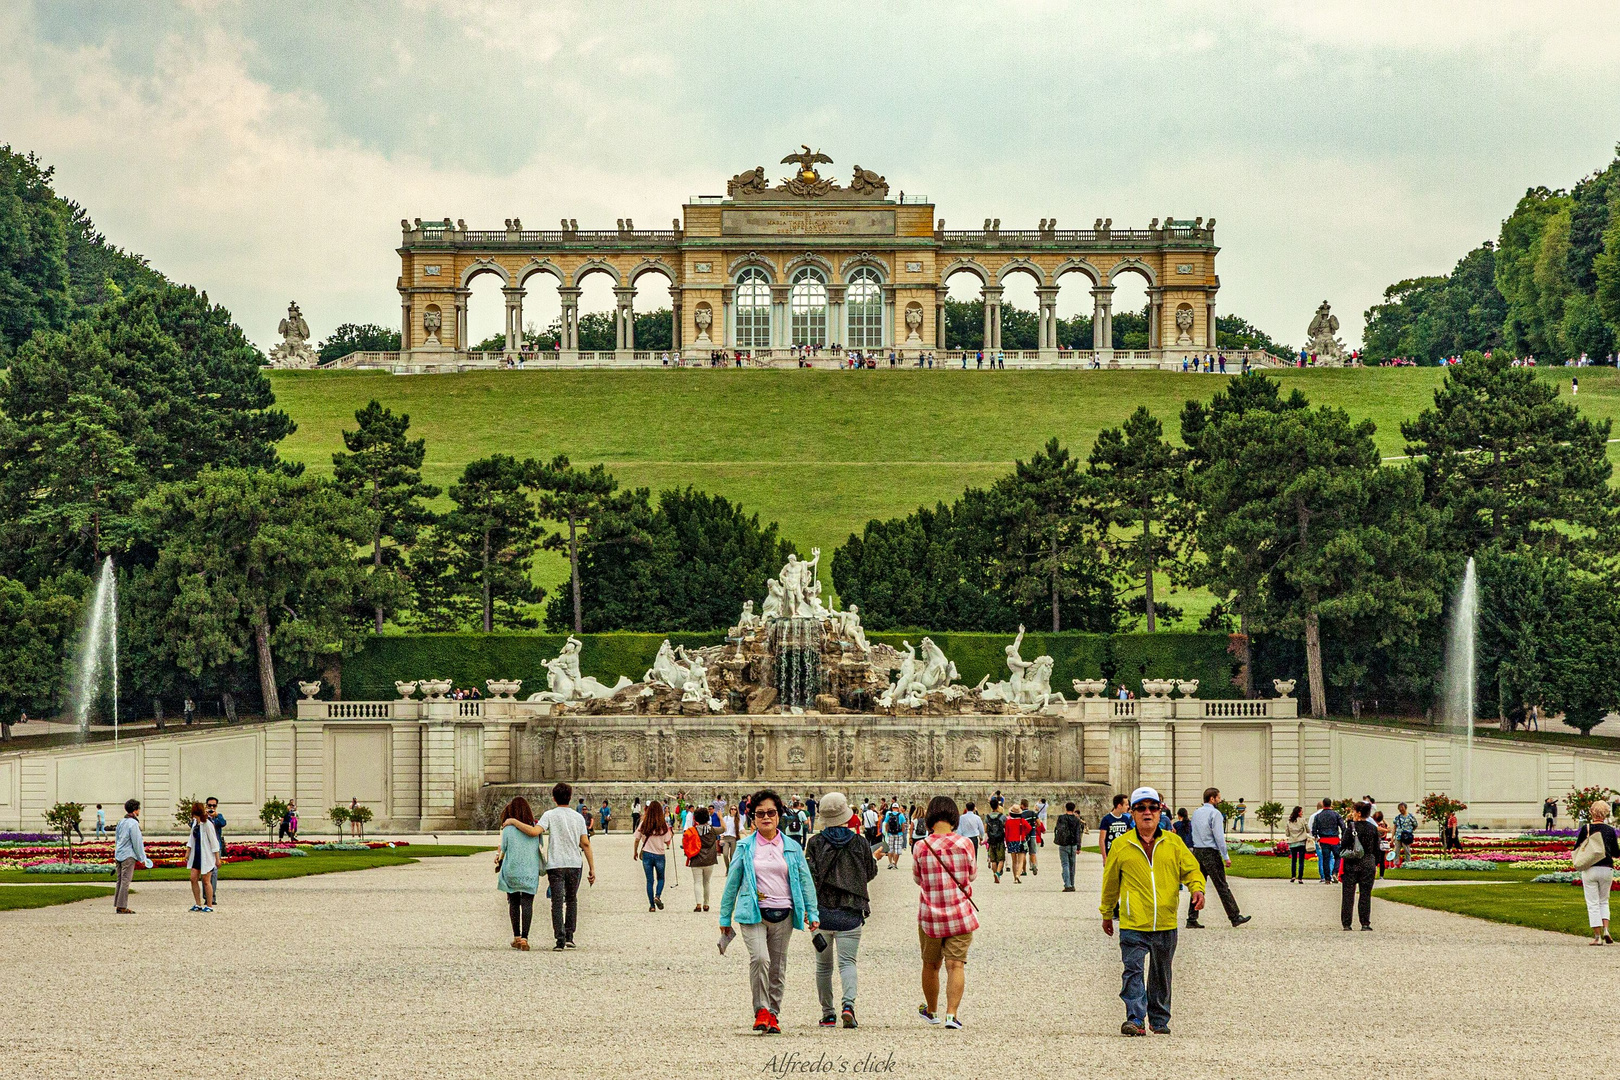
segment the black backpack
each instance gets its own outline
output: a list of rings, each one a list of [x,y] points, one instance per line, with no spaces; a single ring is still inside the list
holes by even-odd
[[[902,833],[902,827],[899,812],[890,810],[885,816],[885,832],[891,835],[897,835]]]
[[[1005,817],[997,812],[989,816],[986,822],[987,836],[988,842],[998,844],[1005,842]]]
[[[1058,818],[1054,834],[1054,843],[1059,846],[1072,846],[1078,844],[1078,818],[1074,815],[1065,813]]]

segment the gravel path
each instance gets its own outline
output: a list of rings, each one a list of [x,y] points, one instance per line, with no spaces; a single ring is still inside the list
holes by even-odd
[[[577,952],[550,953],[541,896],[531,954],[511,951],[504,899],[495,891],[490,854],[286,881],[226,883],[218,913],[192,916],[184,883],[148,883],[132,900],[140,915],[116,918],[107,899],[0,915],[5,994],[0,1077],[372,1078],[437,1076],[756,1077],[789,1054],[851,1074],[870,1055],[893,1075],[931,1077],[1214,1076],[1476,1077],[1565,1075],[1605,1059],[1563,1035],[1575,987],[1608,985],[1619,953],[1589,948],[1574,938],[1375,901],[1373,934],[1339,932],[1337,888],[1236,879],[1233,884],[1253,923],[1233,931],[1215,911],[1207,929],[1181,934],[1172,1038],[1120,1038],[1119,956],[1095,916],[1101,864],[1083,855],[1077,893],[1061,894],[1056,852],[1048,845],[1039,876],[993,886],[981,870],[982,927],[972,949],[960,1033],[931,1028],[916,1018],[918,962],[910,865],[880,871],[860,956],[859,1031],[819,1030],[809,938],[795,935],[782,1037],[753,1035],[743,947],[718,956],[715,914],[694,914],[691,880],[665,892],[667,911],[649,915],[627,838],[598,840],[599,884],[584,892]],[[203,1027],[221,1032],[209,1045],[197,1043]]]

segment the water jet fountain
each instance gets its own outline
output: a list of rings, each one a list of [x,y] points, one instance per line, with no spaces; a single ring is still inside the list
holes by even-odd
[[[110,683],[112,714],[115,744],[118,739],[118,684],[116,579],[112,559],[109,555],[100,567],[77,647],[74,679],[70,692],[70,709],[82,740],[87,734],[90,713],[100,696],[105,678]]]
[[[1461,801],[1466,804],[1471,803],[1472,759],[1474,746],[1476,677],[1475,654],[1478,614],[1478,592],[1474,558],[1467,560],[1464,577],[1455,597],[1447,641],[1443,687],[1442,720],[1446,728],[1465,732],[1466,738]]]

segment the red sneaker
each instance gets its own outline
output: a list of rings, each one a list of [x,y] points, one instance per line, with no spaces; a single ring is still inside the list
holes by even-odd
[[[765,1032],[772,1022],[773,1018],[768,1010],[762,1007],[756,1011],[755,1021],[753,1027],[756,1032]]]
[[[765,1034],[780,1034],[781,1032],[778,1019],[774,1013],[766,1012],[768,1023],[765,1029]]]

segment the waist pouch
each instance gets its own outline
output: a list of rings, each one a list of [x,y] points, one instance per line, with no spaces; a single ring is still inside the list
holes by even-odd
[[[771,923],[779,923],[786,920],[792,915],[792,908],[761,908],[761,916],[764,921]]]

